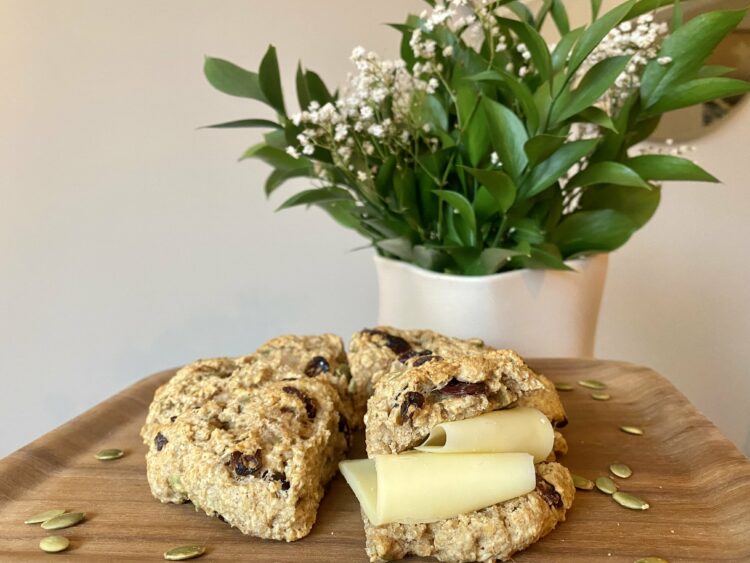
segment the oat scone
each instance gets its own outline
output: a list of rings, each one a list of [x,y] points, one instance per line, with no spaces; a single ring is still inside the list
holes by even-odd
[[[234,359],[203,360],[185,367],[157,391],[141,434],[147,446],[147,474],[153,495],[162,502],[180,503],[189,501],[209,515],[220,517],[244,533],[264,538],[291,541],[307,536],[314,522],[325,485],[333,476],[349,445],[351,406],[346,392],[347,378],[342,367],[346,366],[342,343],[336,336],[317,337],[282,337],[265,344],[256,354]]]
[[[434,557],[441,561],[458,563],[479,561],[483,562],[508,561],[513,554],[530,546],[554,529],[558,522],[564,521],[566,512],[572,506],[575,490],[568,470],[560,464],[543,462],[537,466],[537,485],[535,490],[523,496],[473,512],[437,522],[425,524],[404,524],[396,523],[373,526],[363,514],[366,537],[366,551],[372,562],[388,561],[412,555],[424,557]]]
[[[377,327],[358,332],[353,335],[349,347],[349,362],[351,372],[355,418],[364,410],[368,398],[381,378],[393,372],[399,372],[425,361],[424,357],[437,356],[446,359],[469,356],[481,356],[489,352],[497,352],[494,348],[487,346],[479,339],[464,340],[450,337],[428,330],[401,330],[389,327]],[[515,352],[505,351],[514,363],[523,365],[523,369],[531,373],[532,377],[543,384],[521,395],[513,406],[527,406],[536,408],[544,413],[551,421],[555,427],[564,427],[567,422],[564,409],[552,382],[541,374],[533,373]]]

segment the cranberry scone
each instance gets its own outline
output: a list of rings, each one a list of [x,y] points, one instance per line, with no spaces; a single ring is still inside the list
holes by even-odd
[[[270,341],[249,356],[198,361],[179,370],[173,378],[157,390],[141,435],[149,450],[146,456],[148,480],[154,497],[165,503],[191,502],[209,515],[219,517],[243,533],[267,539],[294,541],[307,535],[313,526],[326,483],[332,478],[349,445],[352,414],[351,400],[347,392],[348,369],[342,340],[334,335],[316,336],[283,336]]]
[[[514,353],[466,343],[479,349],[463,356],[456,352],[464,343],[452,341],[444,344],[429,333],[431,349],[424,350],[426,343],[408,333],[376,329],[408,343],[410,348],[381,372],[376,373],[365,417],[368,459],[341,463],[341,469],[362,504],[367,554],[374,563],[414,555],[452,562],[504,561],[542,538],[562,522],[574,499],[575,489],[568,469],[554,461],[553,449],[563,437],[553,435],[553,424],[566,418],[557,394]],[[438,505],[435,515],[412,507],[418,489],[404,507],[395,499],[400,498],[405,480],[421,490],[424,499],[451,497],[455,512]],[[380,357],[383,367],[388,358],[382,351],[371,347],[372,357]],[[480,489],[486,481],[493,491],[484,497]],[[462,432],[447,430],[456,423],[467,428]],[[471,473],[484,466],[486,474]],[[377,334],[374,339],[387,342],[387,338]],[[398,473],[399,465],[409,468]],[[544,397],[530,402],[529,397]]]

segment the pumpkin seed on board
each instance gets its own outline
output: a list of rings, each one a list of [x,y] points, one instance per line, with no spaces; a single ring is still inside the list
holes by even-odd
[[[595,482],[596,488],[600,491],[606,494],[611,495],[617,492],[617,486],[611,478],[604,476],[602,477],[598,477]]]
[[[605,392],[592,392],[591,395],[592,398],[599,401],[606,401],[611,399],[611,395]]]
[[[555,386],[556,390],[561,391],[572,391],[574,390],[574,386],[568,383],[555,383]]]
[[[594,482],[584,477],[572,473],[572,477],[575,488],[577,489],[591,491],[594,487]]]
[[[631,468],[625,464],[621,463],[614,463],[609,466],[610,472],[617,477],[625,479],[629,478],[633,473]]]
[[[199,557],[204,554],[206,549],[204,546],[196,545],[185,545],[173,548],[164,553],[164,559],[169,560],[178,561],[191,559]]]
[[[645,510],[651,507],[649,503],[634,495],[617,491],[612,496],[613,500],[622,506],[629,509],[636,510]]]
[[[639,435],[639,436],[644,434],[644,432],[641,428],[634,426],[626,425],[624,426],[619,426],[620,430],[626,433],[633,435]]]
[[[119,449],[113,448],[111,449],[107,449],[101,450],[95,454],[95,458],[101,461],[107,461],[119,459],[124,456],[124,452]]]
[[[48,553],[55,553],[63,551],[69,547],[70,543],[69,539],[63,536],[49,536],[42,539],[39,544],[40,549]]]
[[[634,563],[669,563],[667,560],[659,557],[644,557],[646,558],[641,558],[635,561]]]
[[[607,385],[600,381],[596,380],[578,380],[578,385],[582,387],[594,390],[603,390],[607,388]]]
[[[53,530],[62,529],[74,526],[83,521],[85,517],[85,513],[79,512],[74,512],[72,513],[65,513],[50,519],[42,523],[41,527],[46,530]]]
[[[34,515],[23,522],[26,524],[40,524],[57,516],[64,514],[66,510],[60,509],[52,509]]]

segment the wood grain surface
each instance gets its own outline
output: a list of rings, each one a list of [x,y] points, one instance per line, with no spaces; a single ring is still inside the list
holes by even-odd
[[[571,452],[562,460],[572,471],[592,479],[606,474],[609,463],[622,460],[635,470],[630,480],[616,479],[622,489],[645,498],[653,508],[644,512],[625,510],[599,491],[579,492],[566,521],[539,543],[513,558],[518,562],[631,562],[643,556],[660,556],[672,562],[750,561],[750,462],[664,378],[648,369],[622,363],[587,360],[535,360],[530,364],[556,381],[572,382],[591,377],[607,382],[613,400],[596,402],[584,388],[561,393],[571,423],[564,430]],[[247,538],[219,520],[194,511],[191,505],[162,505],[151,497],[145,476],[145,448],[137,435],[156,387],[174,372],[168,371],[151,376],[54,431],[0,461],[0,561],[48,561],[52,558],[79,561],[159,561],[166,549],[189,542],[207,545],[206,561],[311,562],[366,562],[362,525],[356,499],[339,475],[330,485],[311,535],[291,544]],[[86,522],[58,533],[71,539],[71,548],[63,554],[42,554],[37,543],[47,534],[37,525],[23,525],[25,518],[50,507],[87,512]],[[118,461],[100,462],[93,458],[97,450],[112,447],[124,449],[128,454]],[[644,436],[626,435],[617,429],[622,424],[638,425],[646,431]]]

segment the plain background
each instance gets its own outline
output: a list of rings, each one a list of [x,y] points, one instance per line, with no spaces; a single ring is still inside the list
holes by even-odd
[[[267,168],[258,162],[236,163],[236,156],[257,140],[257,132],[196,130],[203,124],[264,114],[258,104],[213,92],[202,76],[203,55],[219,56],[255,69],[268,43],[278,45],[289,100],[298,55],[332,84],[344,82],[351,48],[359,44],[395,57],[398,36],[380,23],[403,20],[406,11],[423,9],[417,0],[236,1],[160,0],[0,0],[0,351],[0,457],[151,372],[207,356],[244,354],[275,334],[333,331],[345,336],[376,321],[376,285],[370,251],[350,252],[364,242],[316,211],[292,210],[277,215],[261,191]],[[748,154],[750,107],[746,102],[721,129],[698,143],[697,160],[724,180],[724,185],[670,184],[656,219],[612,258],[599,331],[598,355],[652,366],[668,377],[746,453],[750,452],[750,377],[750,302]],[[589,3],[575,0],[567,3],[578,10]]]

